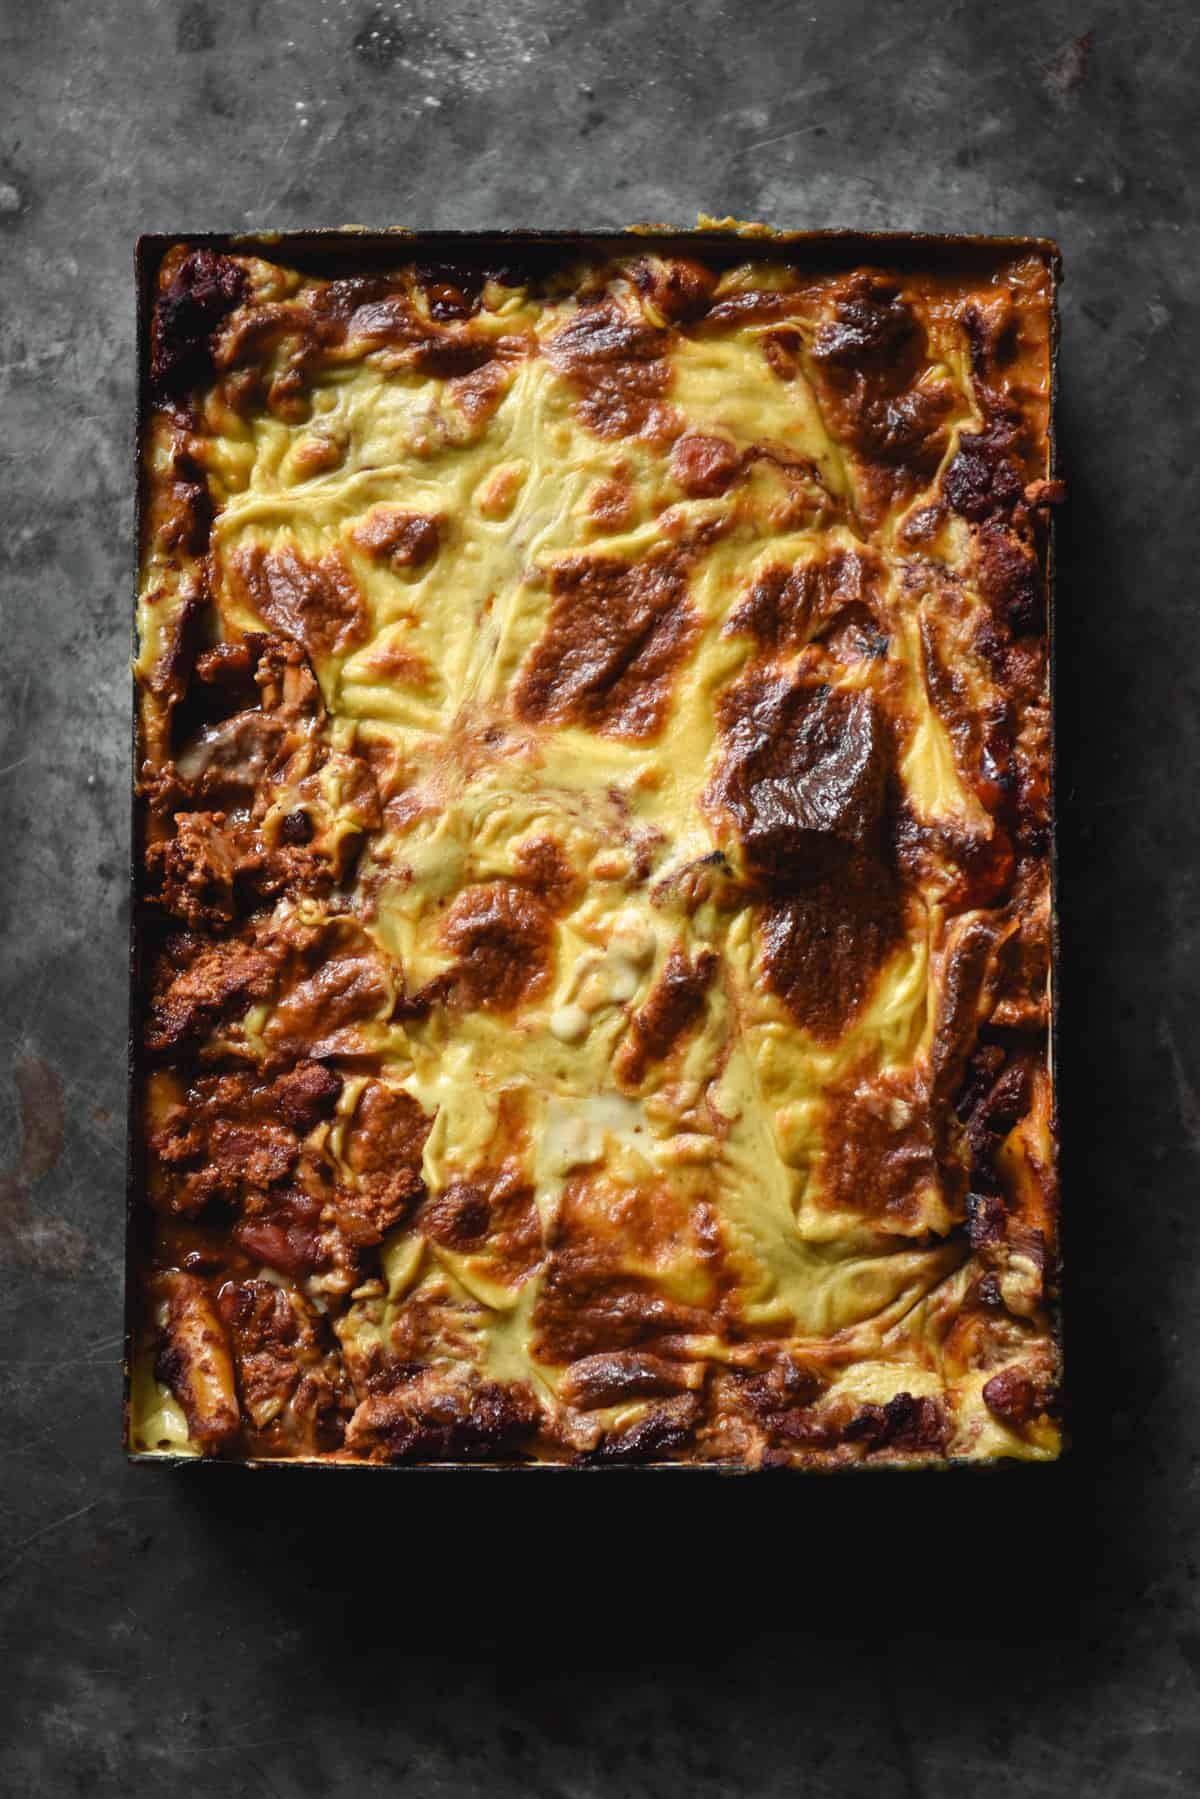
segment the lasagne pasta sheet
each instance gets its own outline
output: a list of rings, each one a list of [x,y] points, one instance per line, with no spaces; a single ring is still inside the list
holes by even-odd
[[[353,1461],[659,1462],[812,1467],[1056,1455],[1055,1150],[1048,1030],[1050,821],[1045,558],[1054,253],[1043,243],[881,248],[869,265],[822,246],[712,237],[489,253],[318,276],[259,255],[180,243],[163,257],[150,333],[139,632],[142,1066],[131,1443],[136,1452]]]

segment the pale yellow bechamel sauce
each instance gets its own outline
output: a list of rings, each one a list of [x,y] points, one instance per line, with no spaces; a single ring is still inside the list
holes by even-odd
[[[296,424],[207,405],[206,470],[219,505],[211,547],[224,631],[262,628],[225,573],[239,548],[291,544],[312,561],[338,549],[366,599],[368,641],[315,665],[337,745],[390,747],[405,791],[428,811],[370,833],[354,896],[358,921],[413,991],[451,964],[439,925],[463,886],[516,872],[520,845],[550,833],[582,878],[577,902],[558,919],[554,978],[547,993],[509,1015],[434,1009],[425,1020],[361,1026],[386,1079],[413,1095],[433,1119],[422,1169],[431,1194],[493,1162],[501,1095],[519,1093],[539,1214],[551,1239],[568,1178],[589,1171],[613,1190],[662,1183],[715,1206],[747,1329],[773,1332],[836,1367],[832,1396],[883,1402],[900,1392],[945,1394],[956,1423],[952,1454],[1042,1457],[1057,1450],[1053,1425],[1008,1432],[978,1397],[985,1374],[944,1363],[937,1301],[952,1305],[965,1250],[934,1191],[921,1217],[903,1223],[832,1208],[820,1185],[822,1101],[830,1086],[874,1050],[884,1071],[910,1069],[929,1053],[944,923],[935,893],[916,897],[903,941],[840,1041],[820,1042],[795,1023],[765,984],[751,911],[707,901],[688,915],[666,878],[719,847],[700,798],[717,762],[716,698],[757,651],[751,636],[722,634],[730,614],[763,566],[801,562],[857,540],[854,468],[827,430],[810,381],[778,379],[762,350],[763,322],[679,337],[667,399],[692,431],[778,449],[813,466],[814,524],[779,531],[785,477],[766,459],[729,496],[689,500],[674,481],[662,445],[601,438],[579,419],[579,392],[539,353],[512,362],[506,390],[491,417],[472,423],[443,382],[400,368],[394,352],[352,340],[311,373],[311,416]],[[513,684],[547,626],[553,565],[567,555],[644,556],[665,534],[725,518],[736,504],[737,522],[696,560],[688,585],[701,626],[657,739],[633,743],[575,726],[531,728],[513,714]],[[450,1300],[480,1371],[499,1379],[529,1379],[552,1405],[562,1370],[536,1359],[531,1347],[541,1271],[510,1284],[487,1253],[453,1254],[408,1228],[394,1232],[382,1250],[387,1296],[352,1301],[337,1329],[345,1344],[386,1335],[401,1306],[422,1292]],[[979,801],[959,778],[952,746],[921,676],[920,611],[935,600],[897,579],[896,515],[871,537],[888,570],[885,601],[893,631],[887,659],[909,719],[899,770],[919,818],[986,825]],[[702,1023],[634,1095],[617,1088],[612,1056],[677,941],[722,955]],[[363,554],[352,531],[379,502],[442,520],[442,548],[425,568],[398,571]],[[624,1259],[672,1298],[702,1307],[712,1299],[711,1271],[693,1234],[682,1229],[649,1260]],[[491,289],[471,331],[550,339],[579,303]],[[135,1442],[147,1448],[184,1448],[188,1432],[178,1405],[143,1366],[134,1383]],[[945,452],[979,426],[962,330],[933,320],[930,342],[961,399]],[[170,610],[153,544],[143,578],[140,668],[152,669]],[[607,533],[588,508],[600,484],[618,479],[633,491],[632,515],[621,532]],[[963,527],[947,523],[924,553],[952,569],[966,558]],[[336,1162],[361,1083],[351,1071],[326,1145]],[[653,876],[630,880],[629,829],[652,834]],[[720,294],[770,284],[777,271],[749,264],[722,277]],[[258,264],[256,299],[296,289],[301,278]],[[738,1349],[711,1331],[688,1345],[695,1358],[737,1359]],[[243,1043],[262,1042],[271,1008],[255,1007],[238,1030]],[[385,672],[386,650],[419,659],[422,681]],[[502,727],[502,753],[478,754],[479,732]],[[846,669],[845,683],[881,678],[866,658]],[[628,1405],[599,1416],[617,1424],[638,1412]],[[643,306],[631,283],[621,304]]]

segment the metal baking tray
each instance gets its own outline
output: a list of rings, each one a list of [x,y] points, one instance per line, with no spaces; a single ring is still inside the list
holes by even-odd
[[[1049,475],[1060,477],[1057,429],[1061,322],[1058,297],[1064,273],[1058,242],[1042,235],[985,235],[835,228],[789,231],[761,224],[704,220],[694,228],[649,224],[615,230],[510,228],[490,230],[349,226],[229,232],[156,232],[139,235],[134,248],[137,374],[133,445],[135,491],[132,577],[131,662],[136,660],[136,597],[139,589],[144,503],[142,425],[150,404],[150,339],[159,268],[168,250],[179,245],[260,256],[319,275],[345,274],[407,261],[487,261],[518,254],[615,256],[649,250],[665,254],[702,250],[707,258],[730,267],[748,259],[781,260],[817,273],[865,261],[902,271],[989,263],[1000,254],[1024,251],[1044,254],[1052,277],[1050,336]],[[295,1458],[222,1458],[133,1450],[129,1443],[144,1169],[140,1106],[143,1019],[139,923],[142,865],[142,810],[136,794],[139,724],[136,678],[131,680],[130,902],[124,1335],[122,1439],[126,1460],[138,1466],[407,1473],[684,1474],[732,1477],[762,1472],[742,1466],[689,1463],[591,1464],[520,1462],[364,1463]],[[1044,569],[1051,692],[1050,793],[1051,944],[1048,1063],[1054,1098],[1054,1128],[1060,1192],[1059,1243],[1062,1235],[1062,1157],[1059,1125],[1060,969],[1056,632],[1055,627],[1055,519],[1050,512]],[[821,1474],[911,1477],[916,1470],[860,1462]],[[930,1472],[953,1468],[993,1478],[1013,1463],[976,1463],[954,1458],[930,1466]],[[1061,1356],[1064,1332],[1060,1277],[1052,1310]]]

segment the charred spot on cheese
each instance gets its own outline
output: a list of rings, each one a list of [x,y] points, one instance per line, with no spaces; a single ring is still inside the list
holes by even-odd
[[[743,466],[743,455],[729,438],[690,433],[677,439],[672,450],[670,464],[672,475],[690,498],[713,497],[724,493],[736,479]]]
[[[461,1253],[486,1245],[490,1263],[501,1276],[508,1270],[519,1276],[541,1255],[541,1232],[532,1183],[520,1160],[510,1160],[498,1166],[479,1169],[469,1178],[456,1180],[424,1202],[417,1219],[418,1228],[432,1240]]]
[[[898,529],[897,539],[902,546],[915,548],[925,544],[939,532],[945,520],[945,508],[939,501],[918,507],[909,512]]]
[[[890,639],[874,610],[863,602],[850,601],[837,612],[829,622],[818,630],[816,639],[825,653],[843,666],[866,660],[881,662],[888,656]]]
[[[909,888],[917,889],[932,882],[941,892],[944,903],[952,912],[1003,905],[1012,891],[1017,865],[1012,837],[1004,824],[995,819],[963,829],[952,820],[918,821],[907,807],[902,805],[894,821],[893,832],[896,864]]]
[[[598,1176],[574,1175],[565,1182],[552,1243],[545,1258],[532,1317],[534,1354],[545,1364],[564,1366],[594,1355],[635,1350],[655,1352],[712,1319],[711,1303],[723,1277],[722,1245],[702,1202],[660,1180],[629,1188]],[[685,1245],[694,1273],[693,1300],[677,1296],[654,1273],[655,1266],[680,1253]],[[630,1261],[647,1272],[631,1272]]]
[[[490,1186],[477,1180],[455,1182],[423,1206],[420,1221],[421,1227],[426,1235],[449,1248],[460,1250],[476,1246],[488,1236],[491,1225]]]
[[[549,983],[554,951],[554,925],[549,909],[526,888],[514,882],[500,880],[464,889],[455,899],[442,926],[442,942],[457,959],[454,971],[454,990],[462,1006],[504,1013],[544,993]]]
[[[722,756],[703,798],[710,812],[729,816],[737,832],[747,868],[754,874],[781,880],[802,880],[828,870],[849,851],[873,855],[879,846],[890,750],[884,720],[870,691],[846,692],[804,682],[787,673],[756,667],[722,696],[718,708]]]
[[[878,706],[869,691],[847,693],[756,667],[723,697],[718,710],[723,754],[704,797],[710,812],[728,815],[736,829],[748,875],[770,889],[757,917],[767,982],[797,1021],[821,1038],[835,1038],[862,1007],[886,958],[903,938],[905,911],[901,886],[883,837],[890,746]]]
[[[212,375],[211,337],[224,318],[245,300],[248,284],[245,270],[231,258],[206,247],[191,252],[178,261],[164,263],[162,287],[154,315],[151,336],[151,378],[162,393],[172,397],[180,397]]]
[[[596,484],[588,499],[588,514],[596,524],[614,532],[626,530],[632,523],[636,514],[637,499],[634,489],[628,481],[615,476]]]
[[[982,1397],[989,1410],[1006,1424],[1018,1428],[1031,1417],[1036,1408],[1036,1395],[1033,1383],[1019,1368],[1005,1368],[989,1379],[982,1388]]]
[[[373,346],[410,346],[421,341],[424,331],[406,294],[391,288],[387,282],[356,279],[348,282],[331,282],[317,289],[310,303],[312,314],[324,324],[326,336],[353,343],[365,342]]]
[[[1021,532],[989,519],[979,527],[975,540],[975,569],[980,591],[1007,629],[1020,636],[1040,632],[1044,625],[1044,596],[1040,565],[1035,548]]]
[[[957,309],[970,345],[973,372],[978,378],[987,379],[1011,362],[1016,354],[1019,317],[1011,292],[1001,288],[985,294],[976,294],[960,303]]]
[[[420,374],[447,381],[473,374],[493,361],[496,353],[495,343],[488,339],[477,339],[465,334],[432,337],[413,348],[412,364]]]
[[[983,432],[961,435],[955,454],[942,477],[942,493],[947,503],[964,518],[976,524],[995,517],[1007,517],[1023,500],[1025,480],[1020,465],[1012,453],[1013,431],[1005,421],[993,421]]]
[[[527,466],[520,460],[501,463],[480,486],[476,502],[479,512],[487,519],[497,521],[507,518],[511,513],[528,472]]]
[[[526,342],[519,340],[500,340],[488,358],[446,382],[446,392],[477,436],[496,412],[514,380],[517,362],[529,351]]]
[[[560,1249],[551,1253],[545,1266],[534,1313],[535,1333],[530,1346],[539,1361],[550,1365],[565,1364],[593,1355],[653,1346],[656,1341],[701,1327],[706,1312],[672,1298],[646,1278],[619,1272],[610,1265],[593,1263],[587,1256]]]
[[[833,430],[859,457],[860,506],[870,524],[877,522],[897,496],[910,495],[935,475],[947,447],[948,420],[955,404],[952,385],[929,361],[925,330],[915,310],[892,280],[860,274],[852,278],[834,300],[833,316],[818,328],[809,350],[819,398]]]
[[[634,563],[607,557],[569,557],[556,564],[550,577],[553,603],[546,630],[521,669],[513,696],[517,716],[531,722],[554,724],[578,723],[609,737],[638,740],[657,736],[666,720],[674,674],[685,659],[699,629],[699,619],[688,594],[689,551],[667,543]]]
[[[433,684],[432,672],[425,660],[395,641],[385,640],[373,645],[368,655],[366,664],[372,675],[419,689],[427,689]]]
[[[540,834],[520,843],[514,853],[516,868],[521,880],[551,912],[558,913],[567,909],[580,894],[582,882],[560,845],[551,834]]]
[[[719,966],[719,957],[711,950],[701,949],[692,961],[681,944],[674,945],[644,1004],[631,1016],[628,1035],[615,1062],[615,1071],[622,1083],[635,1087],[643,1080],[651,1065],[662,1061],[702,1015],[707,991]]]
[[[828,1090],[824,1107],[823,1152],[820,1164],[822,1203],[832,1208],[918,1225],[931,1205],[957,1211],[965,1197],[966,1167],[947,1138],[946,1111],[934,1105],[927,1073],[921,1068],[893,1070],[870,1067],[855,1069]]]
[[[803,340],[801,333],[793,327],[785,326],[763,333],[761,340],[762,350],[771,371],[782,381],[791,381],[796,379],[802,370]]]
[[[837,550],[827,556],[787,566],[772,564],[760,572],[723,627],[725,635],[752,634],[764,649],[774,654],[799,651],[824,625],[831,623],[847,608],[856,608],[855,617],[876,640],[880,635],[873,608],[883,569],[874,553],[855,550]]]
[[[640,438],[653,442],[675,435],[676,415],[667,399],[672,377],[668,333],[636,320],[611,301],[585,306],[546,343],[545,354],[552,367],[571,383],[578,396],[577,409],[582,422],[602,439]]]
[[[757,915],[763,963],[769,987],[778,995],[794,1019],[821,1040],[836,1041],[865,1003],[886,960],[904,938],[904,904],[896,879],[883,867],[850,858],[843,871],[807,881],[785,896],[768,900]]]
[[[363,599],[341,556],[335,549],[316,562],[305,559],[293,545],[286,543],[272,551],[257,543],[239,547],[226,559],[229,573],[259,617],[276,630],[297,640],[311,656],[324,656],[342,652],[364,636],[366,619]]]
[[[631,274],[639,292],[665,320],[674,323],[692,322],[702,317],[710,304],[717,278],[714,270],[693,258],[675,256],[646,258],[635,263]]]
[[[704,325],[721,331],[735,330],[748,326],[758,326],[770,321],[787,320],[803,314],[805,307],[804,291],[789,283],[762,285],[747,285],[715,300],[705,318]]]
[[[396,568],[422,569],[437,556],[444,522],[439,518],[409,511],[393,505],[376,505],[349,533],[354,543],[374,560],[385,562]]]

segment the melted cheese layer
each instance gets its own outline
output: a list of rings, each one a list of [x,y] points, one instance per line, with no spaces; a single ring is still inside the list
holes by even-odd
[[[1047,475],[1050,272],[1036,251],[950,274],[847,269],[817,276],[778,260],[722,268],[640,254],[532,281],[505,274],[449,309],[414,268],[352,291],[244,257],[204,276],[235,300],[205,335],[206,379],[165,396],[146,429],[150,521],[139,611],[143,746],[149,770],[187,790],[152,806],[150,903],[211,945],[169,951],[153,992],[159,1060],[146,1107],[157,1233],[146,1280],[172,1296],[156,1384],[151,1330],[134,1399],[134,1446],[197,1448],[310,1457],[509,1455],[798,1463],[1055,1454],[1052,1173],[1035,790],[1046,766],[1019,750],[1045,702],[1042,627],[1019,608],[1042,584],[1031,485]],[[317,684],[304,716],[259,673],[241,692],[261,756],[187,749],[189,694],[221,691],[178,669],[193,619],[214,645],[290,644]],[[211,1422],[188,1370],[184,1326],[208,1300],[229,1344],[240,1436]],[[333,1122],[215,1086],[282,1079],[341,1083]],[[199,279],[178,256],[164,270],[159,334],[169,369],[172,282]],[[162,1143],[180,1105],[204,1143],[170,1158]],[[277,1316],[264,1282],[294,1295],[290,1338],[246,1317]],[[179,524],[197,470],[211,522]],[[236,1128],[239,1166],[220,1160]]]

